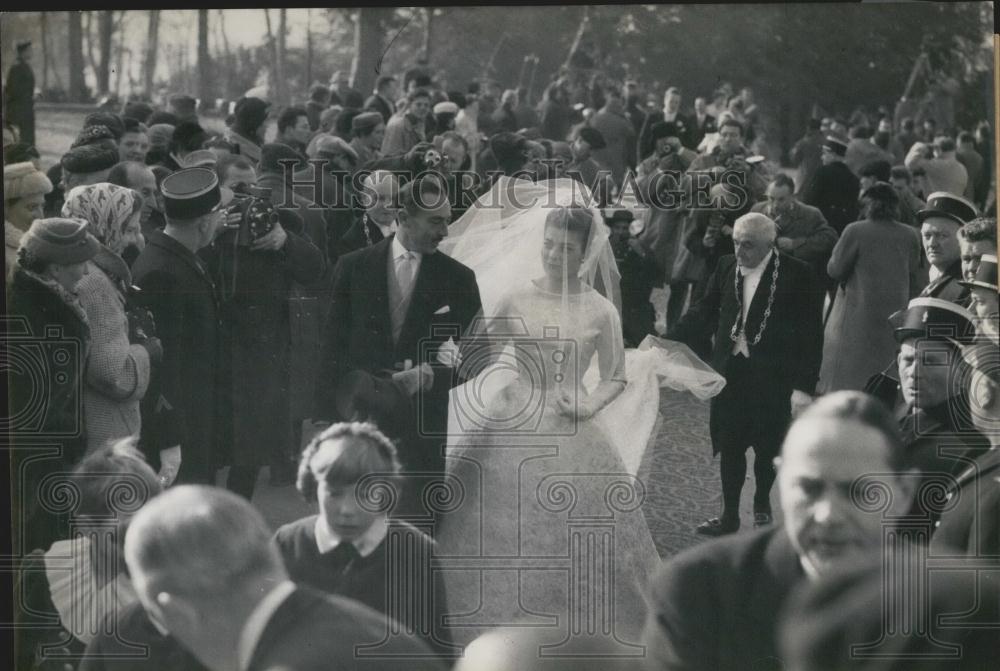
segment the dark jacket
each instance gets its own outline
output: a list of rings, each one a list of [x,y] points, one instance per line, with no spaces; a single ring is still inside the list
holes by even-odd
[[[390,523],[387,536],[369,555],[348,560],[341,558],[336,550],[320,555],[316,537],[315,528],[318,516],[312,515],[280,527],[274,537],[291,578],[294,582],[328,593],[355,600],[378,612],[389,616],[403,625],[404,629],[415,631],[430,648],[446,654],[451,647],[446,628],[440,626],[440,615],[447,609],[443,579],[432,580],[431,559],[435,551],[434,540],[403,520],[395,520]],[[423,604],[421,608],[412,608],[415,603]]]
[[[858,219],[858,198],[860,186],[859,180],[845,163],[838,161],[818,167],[812,180],[802,197],[803,202],[818,208],[823,214],[829,224],[840,234],[847,225]]]
[[[285,245],[280,251],[251,251],[248,247],[236,245],[238,230],[225,231],[208,247],[198,252],[218,288],[222,318],[220,379],[227,391],[221,396],[219,437],[221,449],[231,448],[228,464],[253,467],[264,465],[276,450],[288,444],[289,418],[289,361],[291,338],[290,300],[295,282],[306,284],[316,281],[323,273],[324,264],[321,252],[304,236],[301,219],[289,211],[282,211],[281,223],[287,234]]]
[[[749,308],[745,332],[749,341],[749,364],[761,382],[761,393],[772,393],[787,400],[793,389],[814,393],[821,361],[823,339],[821,304],[822,291],[817,288],[814,273],[805,263],[779,252],[773,255],[764,272]],[[680,323],[668,335],[668,339],[696,342],[714,333],[714,342],[710,362],[715,370],[724,376],[734,345],[729,334],[739,315],[735,286],[737,267],[735,256],[726,256],[721,259],[709,283],[705,296],[686,313]],[[764,317],[776,261],[781,258],[773,306],[759,345],[752,344]]]
[[[48,284],[17,266],[8,289],[7,321],[3,333],[9,362],[20,362],[7,369],[10,442],[15,446],[34,448],[12,450],[10,458],[14,552],[27,552],[37,548],[47,549],[52,542],[67,535],[66,516],[48,511],[41,506],[38,490],[46,476],[68,470],[86,451],[83,397],[90,332],[83,309],[69,294]]]
[[[281,604],[267,623],[251,658],[247,671],[266,671],[291,668],[297,671],[326,671],[331,668],[385,670],[444,670],[444,666],[423,643],[405,632],[390,635],[388,622],[385,617],[358,602],[299,587]]]
[[[937,298],[955,303],[964,307],[968,307],[970,294],[970,290],[959,283],[962,279],[961,259],[958,259],[941,274],[927,285],[920,293],[920,297],[930,297]]]
[[[215,286],[207,269],[195,254],[161,231],[154,231],[132,268],[133,280],[142,291],[142,303],[152,312],[164,351],[163,361],[154,375],[146,395],[142,438],[143,450],[155,460],[159,450],[177,444],[181,445],[182,463],[179,475],[181,482],[208,483],[214,476],[214,469],[219,465],[217,450],[217,419],[220,408],[218,367],[221,351],[220,331],[221,325]]]
[[[319,376],[329,382],[316,389],[316,419],[337,419],[334,383],[351,370],[363,370],[375,374],[397,369],[397,365],[409,359],[415,367],[425,362],[433,365],[435,376],[433,387],[414,400],[411,428],[421,427],[421,437],[427,438],[445,431],[447,424],[448,392],[457,382],[453,369],[436,364],[437,348],[452,337],[457,344],[482,306],[474,271],[441,252],[423,256],[414,284],[409,309],[397,343],[393,343],[388,289],[391,242],[394,235],[381,242],[341,257],[335,272],[332,306],[324,334]],[[427,465],[432,469],[443,470],[443,456],[437,453],[399,455],[405,467]]]
[[[3,93],[4,121],[18,127],[20,134],[20,142],[35,145],[35,131],[34,100],[35,78],[31,65],[18,59],[8,71]]]
[[[954,503],[954,508],[943,513],[931,541],[932,554],[963,554],[968,557],[991,558],[994,563],[1000,563],[1000,478],[1000,449],[994,448],[981,454],[961,472],[947,494],[949,503]]]
[[[151,622],[140,603],[136,602],[117,612],[114,629],[102,628],[87,646],[78,671],[148,671],[152,669],[159,671],[208,671],[193,654],[188,651],[173,637],[161,634]]]
[[[778,650],[778,617],[792,590],[804,581],[805,573],[783,527],[774,526],[767,529],[732,536],[700,544],[667,561],[652,580],[649,592],[650,607],[643,642],[647,647],[648,668],[707,671],[736,669],[775,670],[784,668]]]
[[[368,111],[377,111],[383,118],[384,123],[388,123],[395,111],[385,99],[377,95],[372,95],[364,102],[364,109]]]
[[[379,227],[373,222],[368,219],[366,215],[362,215],[341,238],[340,246],[344,254],[370,246],[382,241],[385,237]]]

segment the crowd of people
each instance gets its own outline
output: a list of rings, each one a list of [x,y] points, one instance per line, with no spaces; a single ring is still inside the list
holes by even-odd
[[[485,80],[452,92],[422,63],[398,76],[381,74],[367,99],[341,71],[300,104],[279,108],[259,91],[232,104],[222,132],[210,132],[194,97],[177,93],[162,107],[140,99],[90,113],[56,165],[42,166],[30,104],[4,118],[4,215],[8,337],[42,341],[47,364],[10,379],[12,409],[45,405],[11,435],[15,550],[26,558],[19,587],[17,668],[262,670],[346,668],[521,669],[948,668],[940,650],[957,649],[964,668],[986,668],[994,656],[1000,594],[1000,362],[994,138],[990,127],[937,128],[932,119],[894,121],[887,111],[812,119],[784,169],[764,141],[767,102],[725,83],[692,99],[671,85],[655,110],[641,83],[561,73],[535,107],[524,90]],[[680,342],[715,370],[708,428],[721,479],[722,510],[695,530],[711,539],[673,557],[657,557],[642,514],[604,489],[576,485],[567,495],[550,478],[615,475],[628,470],[603,415],[628,423],[636,400],[637,355]],[[540,344],[535,359],[559,363],[489,396],[490,426],[456,431],[455,388],[477,381],[476,353],[517,339],[497,329],[512,319]],[[612,508],[613,565],[548,581],[542,559],[566,555],[566,538],[603,514]],[[316,513],[272,530],[251,503],[264,466],[271,486],[295,485]],[[510,440],[506,412],[536,394],[547,398],[532,431]],[[931,581],[890,582],[882,568],[925,571],[934,558],[947,560]],[[608,613],[607,630],[575,631],[574,608]],[[754,451],[753,516],[740,515],[749,447]],[[552,193],[559,206],[517,208],[513,193]],[[917,624],[882,606],[885,593],[924,619]],[[499,220],[481,213],[481,204],[500,195]],[[535,466],[512,469],[514,451]],[[517,517],[523,528],[483,519]],[[782,515],[771,511],[775,481]],[[501,493],[511,508],[489,508]]]

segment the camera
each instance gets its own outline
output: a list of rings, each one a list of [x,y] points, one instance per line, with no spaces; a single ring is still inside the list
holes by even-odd
[[[272,231],[279,220],[278,213],[271,200],[271,190],[240,183],[233,187],[234,199],[226,209],[226,220],[224,225],[226,229],[238,231],[237,236],[237,245],[246,247],[250,246],[257,240],[265,236]]]
[[[129,328],[129,341],[134,344],[144,342],[150,338],[156,337],[156,328],[153,314],[145,305],[145,300],[139,287],[131,286],[126,288],[126,306],[125,310]]]
[[[442,161],[442,155],[436,149],[430,149],[424,154],[423,159],[424,163],[427,168],[433,168],[439,166]]]

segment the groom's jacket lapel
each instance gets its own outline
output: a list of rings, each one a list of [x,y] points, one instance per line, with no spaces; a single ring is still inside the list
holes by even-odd
[[[367,256],[364,275],[370,284],[364,291],[368,294],[369,299],[366,303],[368,324],[365,330],[370,333],[380,335],[380,343],[376,346],[380,352],[391,352],[393,349],[388,287],[388,264],[391,245],[391,237],[383,240],[369,248],[370,252]]]

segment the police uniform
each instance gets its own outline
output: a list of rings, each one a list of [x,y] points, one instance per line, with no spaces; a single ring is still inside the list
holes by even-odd
[[[926,208],[917,213],[918,225],[930,218],[944,218],[952,221],[960,227],[979,216],[975,206],[963,198],[946,192],[935,192],[929,196]],[[961,259],[957,260],[926,286],[919,296],[938,298],[950,301],[968,308],[969,296],[969,289],[959,283],[962,278]]]

